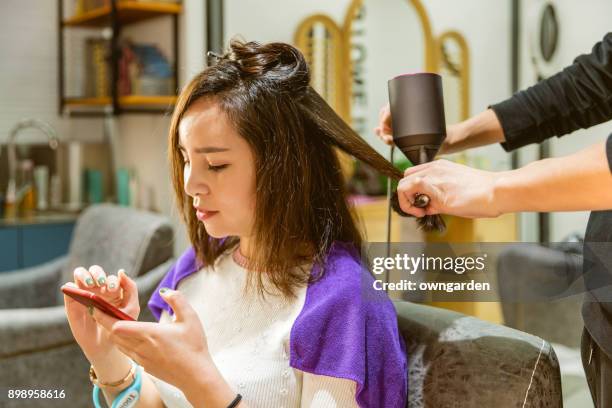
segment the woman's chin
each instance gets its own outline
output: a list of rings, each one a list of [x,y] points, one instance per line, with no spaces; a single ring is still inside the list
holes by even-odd
[[[208,235],[214,238],[219,239],[223,238],[229,235],[228,231],[224,228],[220,228],[219,226],[211,225],[211,224],[204,221],[202,222]]]

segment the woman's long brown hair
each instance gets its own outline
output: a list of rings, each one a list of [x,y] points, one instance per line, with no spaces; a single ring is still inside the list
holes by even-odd
[[[183,189],[183,158],[178,149],[178,130],[180,121],[193,102],[201,98],[210,98],[220,106],[238,132],[249,144],[254,154],[256,174],[256,203],[253,235],[257,250],[249,261],[249,269],[260,273],[249,273],[250,279],[255,279],[260,294],[269,293],[262,280],[264,274],[284,296],[293,296],[295,287],[319,278],[296,266],[311,263],[322,264],[334,241],[349,243],[360,253],[363,239],[354,214],[349,207],[344,179],[334,148],[339,148],[392,179],[399,180],[404,175],[370,146],[347,124],[338,116],[319,94],[310,87],[310,73],[303,55],[291,45],[282,43],[261,43],[232,40],[228,50],[218,61],[195,76],[180,93],[172,118],[169,134],[169,158],[176,201],[199,261],[212,266],[219,255],[238,243],[238,237],[228,237],[224,240],[211,237],[195,216],[190,198]]]

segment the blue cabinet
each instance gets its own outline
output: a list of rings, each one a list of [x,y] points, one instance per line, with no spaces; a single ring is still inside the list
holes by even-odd
[[[28,224],[0,227],[0,272],[14,270],[34,266],[67,254],[74,227],[74,222],[61,222],[56,223]]]
[[[21,264],[19,250],[19,233],[18,228],[13,227],[9,228],[0,228],[0,271],[19,269]]]

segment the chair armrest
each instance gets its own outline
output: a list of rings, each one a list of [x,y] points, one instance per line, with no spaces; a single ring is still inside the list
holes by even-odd
[[[57,305],[56,289],[59,290],[61,270],[67,261],[67,256],[63,256],[50,261],[33,267],[0,273],[0,309],[37,308]]]
[[[41,350],[46,350],[64,346],[75,342],[69,326],[64,305],[52,307],[23,309],[12,309],[0,310],[0,359],[31,353]]]
[[[405,340],[409,363],[409,406],[455,406],[460,401],[460,405],[468,407],[522,406],[523,401],[528,401],[527,406],[562,406],[562,396],[559,364],[551,345],[542,339],[520,331],[447,310],[407,302],[395,301],[401,335]]]

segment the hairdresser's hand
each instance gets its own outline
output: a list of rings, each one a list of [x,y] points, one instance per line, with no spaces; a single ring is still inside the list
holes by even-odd
[[[93,316],[98,325],[121,351],[140,365],[144,367],[145,371],[162,380],[171,384],[184,391],[193,389],[195,381],[208,381],[219,385],[220,374],[216,368],[209,352],[205,333],[200,318],[180,291],[166,289],[161,295],[166,302],[170,305],[174,313],[174,321],[166,323],[122,321],[105,314],[96,309]]]
[[[140,310],[136,283],[126,275],[122,269],[117,275],[107,275],[100,266],[94,265],[87,269],[79,267],[74,270],[74,282],[69,282],[65,284],[95,293],[124,312],[136,319],[138,318]],[[118,352],[105,330],[99,327],[93,319],[88,309],[94,309],[85,306],[64,294],[65,308],[71,330],[75,339],[83,351],[88,360],[93,363],[100,361]]]
[[[390,146],[394,144],[393,140],[390,108],[389,103],[380,109],[378,126],[374,130],[375,134],[385,143]],[[457,151],[462,150],[455,147],[457,145],[457,141],[461,140],[466,136],[462,133],[465,128],[459,125],[461,124],[449,125],[446,130],[447,134],[445,139],[440,148],[439,154],[453,153]]]
[[[405,172],[404,177],[398,184],[398,198],[402,210],[417,217],[436,214],[447,214],[470,218],[489,217],[495,217],[501,214],[498,204],[495,200],[495,187],[500,174],[476,169],[445,160],[436,160],[432,162],[408,168]],[[416,194],[426,194],[430,199],[429,205],[425,208],[418,208],[412,205]]]
[[[390,108],[389,103],[381,108],[379,112],[378,125],[374,130],[375,134],[385,143],[388,145],[393,145],[392,126]]]

